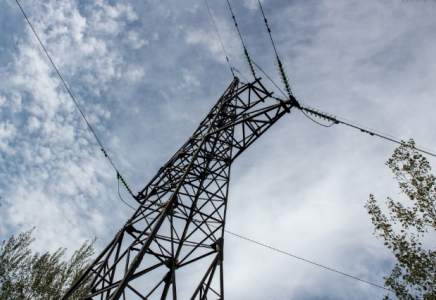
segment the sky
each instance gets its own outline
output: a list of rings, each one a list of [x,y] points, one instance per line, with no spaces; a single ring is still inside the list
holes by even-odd
[[[197,0],[87,1],[21,0],[21,4],[53,60],[114,163],[127,180],[135,193],[143,188],[160,168],[189,137],[233,79],[204,1]],[[373,234],[371,220],[364,207],[371,193],[383,204],[387,196],[402,199],[392,174],[385,163],[398,145],[342,125],[325,128],[309,120],[296,109],[285,116],[233,163],[226,229],[230,231],[303,258],[380,285],[394,264],[394,257]],[[0,239],[4,239],[35,226],[33,250],[43,252],[65,247],[69,256],[87,240],[97,237],[96,252],[104,248],[134,211],[119,199],[116,174],[72,101],[23,16],[15,0],[0,1],[0,197]],[[434,103],[436,92],[436,1],[363,0],[303,1],[264,0],[263,5],[279,55],[286,68],[294,95],[302,103],[405,140],[412,138],[421,146],[436,150]],[[331,272],[227,234],[225,238],[225,287],[227,299],[381,299],[386,291]],[[253,59],[276,83],[280,84],[273,50],[256,0],[232,0],[232,5],[245,43]],[[225,0],[209,3],[231,64],[243,75],[237,74],[243,82],[252,80]],[[277,94],[278,90],[257,70],[266,86]],[[122,189],[122,198],[132,206],[136,202]]]

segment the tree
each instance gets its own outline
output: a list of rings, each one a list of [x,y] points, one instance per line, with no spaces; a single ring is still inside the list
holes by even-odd
[[[383,213],[374,196],[371,195],[365,207],[372,218],[372,222],[375,227],[374,234],[384,239],[386,247],[391,249],[396,258],[396,263],[390,275],[385,277],[385,286],[391,289],[399,299],[436,299],[436,255],[434,237],[436,225],[436,177],[430,173],[431,168],[427,159],[416,150],[414,140],[403,142],[394,152],[392,156],[386,163],[395,175],[395,179],[398,181],[401,192],[407,196],[407,205],[388,197],[386,202],[389,212],[388,216]],[[385,299],[390,299],[386,294]]]
[[[33,254],[30,248],[31,243],[33,242],[32,233],[34,229],[18,234],[18,237],[12,236],[7,240],[3,241],[1,246],[0,263],[0,300],[25,300],[29,299],[36,300],[56,300],[61,299],[63,295],[67,290],[82,274],[89,263],[90,258],[94,252],[94,244],[95,240],[91,242],[87,241],[77,250],[68,261],[60,260],[67,250],[61,248],[52,254],[48,252],[43,254],[37,253]],[[81,299],[86,291],[86,287],[76,293],[74,299]]]

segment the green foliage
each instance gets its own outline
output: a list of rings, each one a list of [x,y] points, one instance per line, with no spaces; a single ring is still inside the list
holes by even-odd
[[[430,173],[431,168],[427,159],[416,150],[414,140],[403,142],[401,146],[397,148],[392,156],[386,163],[392,171],[399,184],[401,192],[406,194],[411,203],[409,207],[388,197],[386,204],[389,210],[388,216],[383,213],[374,196],[371,195],[365,207],[372,218],[372,222],[375,227],[374,234],[384,239],[386,247],[391,249],[397,260],[390,276],[385,277],[385,286],[393,290],[399,299],[436,299],[436,251],[423,247],[423,241],[429,241],[434,236],[436,225],[436,177]],[[390,298],[386,295],[385,300]]]
[[[87,241],[78,249],[68,261],[61,260],[66,250],[61,248],[52,254],[48,252],[43,254],[37,253],[33,254],[29,247],[33,241],[32,235],[33,229],[31,230],[21,233],[17,237],[13,236],[2,242],[0,258],[0,300],[25,300],[29,299],[36,300],[56,300],[61,299],[70,286],[78,279],[89,264],[89,260],[94,252],[94,241],[91,242]],[[81,299],[86,291],[86,286],[77,292],[72,299]]]

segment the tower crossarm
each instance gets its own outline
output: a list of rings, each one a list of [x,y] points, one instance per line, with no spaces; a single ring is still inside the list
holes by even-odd
[[[188,140],[158,172],[136,197],[140,204],[132,216],[109,244],[90,266],[63,299],[68,299],[82,290],[82,285],[87,287],[86,299],[209,299],[213,296],[219,299],[224,299],[223,264],[224,230],[231,164],[237,157],[295,105],[292,100],[284,101],[274,99],[271,93],[261,84],[260,79],[248,84],[241,84],[236,77]]]
[[[258,138],[286,113],[290,113],[290,108],[294,106],[292,100],[285,101],[281,101],[278,103],[270,106],[240,114],[238,116],[233,122],[222,127],[211,133],[211,135],[215,134],[220,131],[225,130],[231,127],[233,127],[238,130],[233,138],[233,144],[234,150],[232,159],[234,159],[238,156]]]

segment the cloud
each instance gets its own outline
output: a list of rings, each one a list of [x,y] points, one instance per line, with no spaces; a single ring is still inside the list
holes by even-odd
[[[97,216],[92,216],[97,210],[104,211],[96,206],[90,206],[88,202],[93,198],[116,199],[107,193],[102,181],[110,180],[113,187],[115,176],[108,176],[110,167],[104,163],[104,156],[99,153],[99,149],[72,102],[30,30],[26,29],[27,36],[21,36],[12,66],[7,66],[11,73],[6,80],[8,90],[2,90],[2,103],[13,122],[7,121],[1,124],[2,142],[2,159],[9,161],[2,169],[3,179],[10,177],[2,186],[4,190],[3,198],[7,204],[4,225],[21,230],[37,225],[35,249],[41,251],[53,250],[61,246],[70,248],[70,252],[74,250],[71,244],[92,237],[95,229],[101,234],[107,220]],[[101,95],[108,83],[119,76],[122,61],[118,49],[111,47],[111,42],[105,40],[104,34],[113,35],[115,26],[123,27],[131,21],[136,21],[135,13],[126,6],[118,6],[119,10],[114,13],[105,3],[101,3],[102,11],[91,12],[90,16],[71,3],[61,4],[52,2],[45,5],[39,10],[37,5],[29,12],[30,18],[45,45],[79,102],[84,107],[90,121],[101,134],[105,132],[105,122],[110,119],[111,113],[99,103],[93,104],[92,98],[85,93],[86,100],[82,98],[81,88],[76,88],[83,78],[90,79],[85,91],[98,87],[97,95]],[[102,21],[87,22],[96,15],[108,22],[109,29],[102,28]],[[139,68],[134,74],[132,80],[137,80],[142,76]],[[92,61],[96,64],[90,68],[88,62]],[[110,27],[111,22],[117,22],[121,23]],[[100,156],[94,156],[96,151]],[[99,206],[105,205],[102,201]],[[93,69],[96,65],[98,70]]]
[[[21,3],[69,87],[111,158],[136,192],[141,189],[192,133],[232,80],[221,46],[205,7],[197,3],[174,1],[131,2],[123,5],[100,0],[83,3],[47,1]],[[398,193],[396,182],[384,164],[396,145],[339,125],[324,129],[294,110],[276,124],[238,159],[233,165],[226,229],[301,257],[379,284],[390,271],[394,258],[372,234],[372,224],[363,206],[371,192],[380,198]],[[78,111],[13,2],[1,5],[0,114],[0,188],[3,205],[0,209],[1,237],[37,226],[34,250],[52,251],[63,245],[71,252],[87,239],[98,237],[97,250],[102,249],[133,212],[119,200],[116,174]],[[429,4],[405,4],[387,1],[352,3],[345,1],[271,1],[263,2],[279,55],[287,68],[295,96],[301,102],[404,139],[415,136],[417,143],[429,147],[436,142],[431,130],[436,125],[430,108],[436,91],[433,83],[436,76],[433,59],[436,42],[433,32],[436,25]],[[226,297],[230,299],[366,299],[379,298],[386,292],[226,234],[225,239],[225,275]],[[253,58],[276,83],[280,82],[275,63],[275,56],[255,1],[232,2],[245,43]],[[240,42],[226,3],[213,2],[211,8],[231,63],[249,79],[249,74]],[[257,69],[262,82],[277,95],[280,91]],[[135,201],[121,190],[124,199],[135,206]]]

